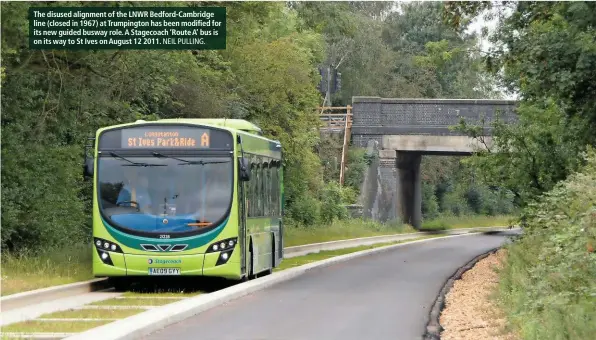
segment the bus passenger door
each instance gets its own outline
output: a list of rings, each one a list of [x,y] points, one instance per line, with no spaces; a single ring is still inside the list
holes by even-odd
[[[241,273],[247,273],[246,262],[246,219],[247,217],[245,183],[244,181],[238,181],[238,217],[239,229],[238,233],[239,237],[238,243],[240,247],[241,260]]]

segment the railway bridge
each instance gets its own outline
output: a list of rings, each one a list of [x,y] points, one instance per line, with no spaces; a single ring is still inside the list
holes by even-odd
[[[486,146],[451,128],[463,119],[469,124],[479,124],[484,117],[484,143],[490,146],[491,140],[491,131],[490,124],[498,114],[500,120],[510,123],[516,121],[516,101],[477,99],[406,99],[371,97],[353,97],[352,105],[344,108],[343,114],[321,112],[321,119],[326,122],[324,130],[343,130],[344,136],[340,182],[343,182],[346,149],[349,142],[353,145],[367,148],[367,152],[377,154],[365,175],[360,199],[365,217],[385,222],[398,219],[417,228],[421,227],[421,189],[420,164],[422,155],[470,155],[480,148]]]

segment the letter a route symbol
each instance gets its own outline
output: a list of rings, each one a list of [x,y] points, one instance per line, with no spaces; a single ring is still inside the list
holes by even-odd
[[[201,139],[201,146],[204,146],[209,147],[209,136],[206,132],[202,134]]]

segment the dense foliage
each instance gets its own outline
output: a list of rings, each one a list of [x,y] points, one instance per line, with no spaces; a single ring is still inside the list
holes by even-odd
[[[91,183],[82,179],[81,161],[86,140],[98,127],[142,119],[150,120],[174,117],[219,117],[244,118],[260,125],[267,136],[281,141],[286,159],[284,163],[287,219],[312,226],[348,216],[343,204],[355,202],[367,160],[361,151],[350,150],[345,188],[338,188],[338,150],[319,135],[316,108],[323,100],[315,87],[320,78],[316,66],[332,62],[343,74],[343,89],[332,98],[335,105],[347,105],[355,94],[401,97],[492,97],[491,79],[482,72],[479,55],[473,52],[476,37],[460,33],[441,21],[441,3],[402,3],[402,11],[395,11],[391,2],[208,2],[208,6],[227,6],[227,49],[218,51],[41,51],[28,49],[28,6],[97,6],[89,2],[2,2],[2,189],[2,248],[8,250],[37,249],[40,245],[55,246],[68,242],[88,240],[90,232]],[[472,208],[454,208],[468,193],[468,186],[443,200],[440,187],[442,182],[456,183],[458,169],[454,160],[452,171],[434,182],[438,209],[429,208],[429,217],[444,211],[488,212],[489,200]],[[165,2],[161,3],[102,3],[106,6],[204,6],[201,2]],[[478,184],[481,193],[488,187]],[[432,174],[440,169],[429,168]]]
[[[519,125],[506,125],[501,122],[495,122],[495,143],[490,151],[478,154],[470,163],[489,183],[511,189],[525,207],[522,217],[524,236],[510,247],[507,264],[502,272],[498,297],[515,331],[524,339],[586,339],[594,337],[596,321],[596,252],[596,154],[592,148],[596,142],[596,28],[596,4],[592,2],[514,2],[499,3],[483,2],[479,3],[451,3],[446,6],[446,21],[463,29],[470,20],[484,10],[503,19],[490,37],[494,44],[485,61],[488,68],[498,75],[507,89],[518,92],[520,98]],[[473,136],[478,127],[462,125]],[[589,156],[582,157],[586,149]]]
[[[491,6],[491,3],[471,4],[455,3],[447,7],[446,15],[451,23],[467,22],[471,16],[479,15],[479,10],[489,8],[500,16],[508,11],[512,13],[498,25],[497,29],[489,38],[494,44],[485,58],[486,67],[499,77],[506,90],[519,93],[520,105],[518,110],[520,125],[508,125],[496,121],[495,128],[496,140],[492,152],[483,152],[470,160],[481,172],[481,176],[493,185],[505,186],[514,192],[523,204],[538,194],[549,190],[581,164],[579,155],[587,146],[596,143],[596,98],[593,94],[596,90],[596,33],[594,26],[596,19],[596,4],[591,2],[530,2],[506,3]],[[472,133],[475,127],[461,126]]]
[[[590,151],[587,166],[580,172],[559,183],[536,203],[531,204],[526,210],[526,224],[524,237],[509,247],[508,262],[501,274],[500,287],[500,302],[523,339],[591,339],[596,331],[596,250],[596,211],[594,203],[596,199],[596,152]]]
[[[407,98],[497,98],[499,94],[494,91],[494,78],[483,70],[482,59],[477,50],[477,37],[472,34],[463,34],[442,21],[443,7],[441,3],[413,3],[400,4],[400,11],[388,11],[394,4],[387,2],[338,3],[307,3],[293,4],[306,19],[306,24],[324,35],[328,46],[325,63],[338,66],[342,74],[342,90],[333,97],[334,105],[346,105],[351,103],[352,96],[373,96]],[[460,163],[461,157],[428,156],[423,158],[423,217],[429,219],[447,215],[488,214],[510,214],[514,209],[512,193],[475,176],[471,168]],[[339,178],[341,141],[327,136],[319,152],[323,160],[325,181]],[[367,164],[362,150],[351,150],[345,182],[357,192],[362,179],[363,168]]]
[[[475,169],[461,162],[461,157],[423,157],[421,165],[422,179],[422,211],[424,219],[432,219],[442,216],[485,215],[491,216],[513,214],[516,210],[513,194],[509,191],[498,187],[490,187],[477,178]]]
[[[223,3],[228,9],[228,48],[222,51],[36,51],[28,49],[27,33],[28,25],[27,10],[31,3],[2,3],[2,155],[2,243],[3,249],[18,249],[56,244],[89,238],[91,183],[83,181],[81,167],[83,147],[88,136],[101,126],[143,119],[178,117],[227,117],[248,119],[261,126],[267,136],[278,139],[282,142],[285,156],[286,198],[289,204],[303,197],[318,197],[322,181],[319,160],[313,149],[319,138],[317,130],[318,119],[313,109],[320,99],[315,87],[317,74],[315,66],[324,56],[324,42],[320,34],[300,27],[300,21],[295,12],[288,12],[283,3]],[[67,4],[51,2],[35,4],[41,6],[63,6]],[[96,6],[90,2],[69,3],[78,6]],[[183,3],[149,4],[171,6]],[[201,3],[190,3],[183,5],[197,6]]]
[[[325,63],[337,66],[342,74],[342,90],[332,98],[335,105],[351,104],[352,96],[373,96],[407,98],[492,98],[498,95],[493,90],[493,80],[482,69],[481,60],[476,48],[477,39],[475,35],[461,33],[442,21],[442,4],[437,2],[415,2],[399,4],[400,11],[390,10],[396,4],[389,2],[336,3],[332,2],[318,3],[305,2],[294,5],[300,13],[309,18],[305,23],[324,35],[328,45]]]

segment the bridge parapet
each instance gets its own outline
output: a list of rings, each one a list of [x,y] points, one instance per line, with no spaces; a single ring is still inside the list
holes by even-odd
[[[410,99],[367,97],[353,97],[352,110],[353,114],[352,133],[353,144],[364,148],[369,140],[376,140],[384,150],[383,136],[415,135],[428,136],[463,136],[460,132],[450,130],[451,126],[458,125],[462,116],[467,123],[479,125],[483,116],[485,120],[485,132],[488,137],[491,133],[490,124],[498,113],[500,119],[506,122],[513,122],[517,120],[515,113],[516,101],[506,100],[471,99]]]

